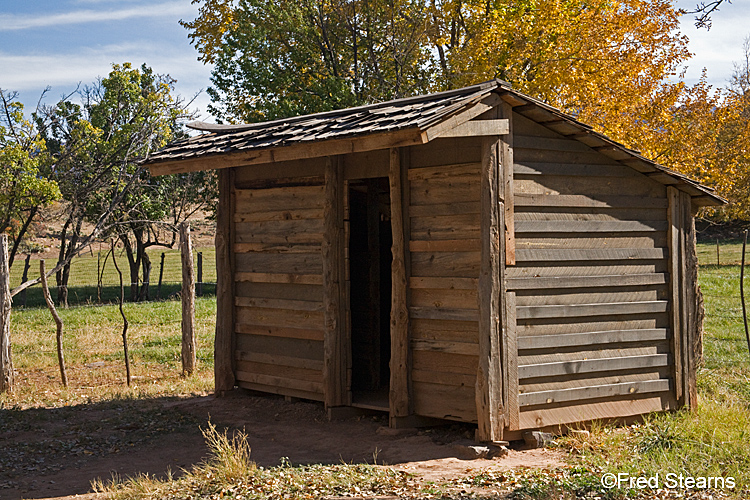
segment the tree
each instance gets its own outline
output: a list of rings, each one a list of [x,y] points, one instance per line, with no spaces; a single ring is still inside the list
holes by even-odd
[[[46,146],[33,122],[26,119],[23,114],[24,106],[17,99],[17,94],[0,90],[0,233],[8,233],[11,237],[11,248],[9,252],[9,267],[12,265],[20,244],[32,223],[43,207],[60,198],[60,191],[55,182],[45,178],[44,173],[49,167],[50,159]]]
[[[430,89],[430,50],[425,29],[427,13],[421,0],[405,0],[357,2],[338,0],[287,2],[269,2],[258,0],[241,0],[230,10],[230,3],[208,0],[201,6],[199,19],[183,25],[192,30],[191,39],[201,52],[203,61],[216,63],[212,78],[213,86],[207,90],[214,102],[210,110],[223,120],[261,121],[307,113],[336,109],[423,92]]]
[[[58,174],[69,181],[62,183],[69,198],[70,209],[65,228],[71,230],[71,241],[67,244],[62,240],[59,261],[64,260],[75,246],[84,220],[95,221],[110,207],[111,192],[119,190],[127,179],[131,187],[123,192],[119,203],[112,211],[107,234],[115,235],[124,245],[130,267],[131,301],[139,297],[138,283],[142,269],[144,281],[148,281],[150,265],[146,249],[154,245],[168,245],[157,225],[173,211],[177,199],[188,203],[196,200],[186,194],[195,192],[197,187],[181,187],[171,179],[151,178],[147,170],[140,167],[138,160],[171,141],[185,136],[177,121],[190,115],[184,102],[173,94],[175,81],[167,75],[157,75],[144,64],[139,70],[127,63],[114,66],[107,77],[80,92],[83,103],[80,108],[63,101],[51,113],[53,123],[65,123],[52,137],[63,136],[63,140],[52,141],[63,144]],[[67,285],[68,265],[58,275],[58,285]]]

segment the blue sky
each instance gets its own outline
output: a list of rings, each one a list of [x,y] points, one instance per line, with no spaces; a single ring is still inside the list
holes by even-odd
[[[47,101],[54,101],[62,95],[73,91],[78,83],[90,84],[99,76],[106,76],[112,63],[130,62],[137,66],[145,62],[158,73],[167,73],[177,80],[176,92],[188,99],[209,85],[210,67],[197,61],[197,53],[188,41],[187,31],[178,24],[179,19],[193,20],[198,9],[187,0],[0,0],[0,89],[18,91],[27,108],[33,108],[44,87],[52,87]],[[710,31],[695,29],[691,15],[683,18],[682,31],[690,37],[690,49],[696,55],[689,63],[686,78],[689,84],[697,80],[703,67],[707,67],[710,84],[723,87],[732,74],[733,63],[742,57],[742,42],[750,33],[750,0],[735,0],[713,15],[713,26]],[[212,121],[205,111],[209,98],[203,93],[194,103],[205,121]],[[678,0],[678,5],[685,8],[693,8],[697,0]]]

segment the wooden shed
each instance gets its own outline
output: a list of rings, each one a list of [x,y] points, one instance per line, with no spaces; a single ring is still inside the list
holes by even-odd
[[[349,109],[247,125],[194,125],[207,133],[167,147],[147,161],[154,176],[214,168],[219,172],[220,194],[216,238],[218,283],[215,352],[216,391],[239,387],[325,402],[326,408],[359,407],[389,411],[391,426],[410,425],[426,417],[476,423],[478,439],[493,441],[515,439],[526,429],[555,429],[585,421],[628,417],[693,405],[696,400],[696,357],[700,355],[702,304],[697,282],[694,215],[698,207],[725,203],[711,189],[651,161],[563,113],[496,80],[461,89]]]

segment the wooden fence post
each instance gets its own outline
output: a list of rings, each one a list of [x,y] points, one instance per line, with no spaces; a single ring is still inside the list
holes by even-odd
[[[197,252],[197,272],[196,295],[200,297],[203,295],[203,257],[202,252]]]
[[[61,376],[61,380],[64,387],[68,388],[68,382],[65,365],[62,342],[63,338],[63,329],[64,325],[54,305],[48,286],[45,267],[45,259],[40,259],[40,275],[44,298],[56,325],[56,339],[58,360]]]
[[[27,253],[25,261],[24,268],[21,283],[25,283],[28,278],[28,271],[30,267],[30,259],[31,255]],[[27,291],[25,288],[21,293],[21,302],[24,309],[27,305]]]
[[[8,260],[8,238],[6,234],[1,234],[0,237],[0,393],[9,392],[13,390],[14,382],[14,374],[11,353],[10,328],[12,301],[10,291],[10,278]]]
[[[161,253],[160,264],[160,268],[158,282],[156,297],[158,299],[162,298],[161,297],[161,292],[163,276],[164,263],[165,257],[165,253],[163,252]]]
[[[194,372],[196,361],[196,346],[194,333],[195,325],[195,285],[193,267],[192,247],[190,235],[190,228],[188,223],[182,222],[179,227],[182,270],[182,290],[181,294],[182,304],[182,346],[181,350],[182,370],[183,376],[190,376]]]

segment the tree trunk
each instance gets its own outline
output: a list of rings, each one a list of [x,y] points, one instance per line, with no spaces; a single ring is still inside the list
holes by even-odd
[[[126,381],[128,388],[131,384],[131,374],[128,349],[127,334],[129,323],[123,309],[124,295],[124,286],[122,273],[117,263],[115,253],[115,243],[113,239],[112,244],[112,256],[113,264],[119,276],[120,289],[119,306],[119,311],[123,321],[123,326],[122,335],[124,354],[126,373]]]
[[[145,301],[149,300],[150,275],[152,267],[150,259],[144,247],[143,255],[141,256],[143,281],[141,286],[138,301]]]
[[[194,334],[195,316],[195,286],[193,268],[192,248],[190,234],[190,228],[188,223],[184,222],[180,224],[180,243],[182,266],[182,291],[181,295],[182,303],[182,348],[181,353],[183,376],[189,376],[194,372],[196,361],[196,347]]]
[[[10,292],[10,278],[8,260],[8,236],[2,233],[0,236],[0,393],[9,392],[13,390],[14,382],[14,374],[11,353],[10,328],[12,302]]]
[[[128,261],[130,278],[130,298],[131,302],[137,301],[138,295],[138,287],[140,263],[139,256],[137,255],[137,251],[134,253],[132,245],[127,235],[120,235],[120,239],[123,243]]]
[[[44,297],[51,314],[56,325],[56,339],[58,359],[62,383],[64,387],[68,388],[68,382],[65,365],[62,345],[63,333],[63,322],[58,313],[55,307],[50,294],[46,276],[45,263],[44,259],[40,259],[40,274]]]

